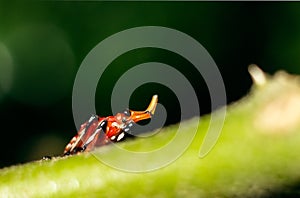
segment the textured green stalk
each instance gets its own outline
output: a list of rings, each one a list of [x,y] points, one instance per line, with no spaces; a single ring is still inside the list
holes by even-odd
[[[189,148],[180,158],[170,165],[152,172],[142,173],[130,173],[116,170],[100,162],[91,154],[85,154],[64,158],[59,158],[47,161],[39,161],[6,168],[0,170],[0,197],[133,197],[272,197],[277,194],[286,195],[299,195],[299,189],[295,188],[300,182],[300,131],[300,91],[298,77],[293,77],[283,73],[279,73],[272,78],[268,78],[266,82],[255,79],[256,83],[249,95],[240,101],[229,106],[227,110],[227,115],[221,135],[217,143],[211,152],[203,158],[199,158],[199,150],[204,136],[209,126],[210,119],[209,115],[201,118],[200,126],[197,134]],[[131,149],[139,149],[140,147],[161,145],[165,140],[173,136],[178,126],[173,126],[165,128],[149,142],[147,138],[122,143],[121,146]],[[185,133],[189,133],[189,129],[194,126],[198,118],[194,118],[183,123]],[[110,151],[110,147],[106,147],[104,152],[108,152],[111,156],[119,154]],[[133,166],[139,162],[134,161],[130,162]]]

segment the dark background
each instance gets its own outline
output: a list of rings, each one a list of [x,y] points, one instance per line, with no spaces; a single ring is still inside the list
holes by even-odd
[[[56,2],[0,3],[0,114],[1,134],[0,167],[21,163],[40,158],[45,155],[57,155],[62,153],[65,146],[76,131],[72,113],[72,88],[76,73],[82,61],[92,48],[109,36],[132,27],[145,26],[164,26],[181,31],[191,36],[203,45],[215,61],[219,68],[225,83],[228,103],[238,100],[250,91],[251,79],[247,71],[248,65],[252,63],[258,64],[264,71],[271,73],[283,69],[291,73],[300,73],[300,4],[296,2],[290,3],[246,2],[87,2]],[[98,115],[107,116],[111,114],[110,105],[110,96],[115,82],[126,70],[138,64],[146,62],[160,62],[168,64],[176,68],[188,78],[196,91],[200,102],[201,114],[211,113],[209,94],[206,85],[201,76],[186,59],[174,53],[165,50],[150,48],[131,50],[114,60],[99,81],[95,101]],[[166,87],[156,84],[145,84],[137,89],[132,95],[130,102],[130,109],[143,110],[147,105],[152,94],[158,93],[160,102],[166,107],[168,114],[166,125],[178,122],[180,117],[180,109],[178,101],[174,93]]]

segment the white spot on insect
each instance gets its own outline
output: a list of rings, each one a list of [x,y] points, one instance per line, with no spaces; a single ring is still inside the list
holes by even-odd
[[[122,133],[118,136],[117,141],[119,141],[123,138],[125,134],[123,133]]]
[[[114,122],[110,125],[114,127],[119,127],[118,123],[116,122]]]
[[[88,122],[90,122],[96,117],[93,116],[91,116]]]
[[[124,131],[127,132],[129,131],[129,128],[125,128]]]
[[[117,137],[115,136],[113,136],[112,135],[111,140],[113,140]]]
[[[71,140],[71,142],[75,142],[77,138],[74,136]]]
[[[65,151],[69,150],[69,148],[70,150],[73,145],[73,142],[72,144],[70,143],[69,142],[65,148]]]
[[[130,122],[128,126],[131,127],[134,125],[131,123]]]
[[[106,123],[106,121],[102,121],[100,125],[100,127],[103,127]]]

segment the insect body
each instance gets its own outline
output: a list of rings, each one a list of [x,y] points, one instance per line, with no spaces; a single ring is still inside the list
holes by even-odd
[[[117,142],[123,139],[125,135],[125,133],[129,131],[133,124],[142,120],[149,119],[151,118],[155,111],[158,99],[158,95],[154,95],[148,107],[145,111],[140,111],[126,110],[122,113],[118,113],[114,116],[103,117],[99,117],[96,115],[92,115],[88,121],[81,125],[81,127],[76,135],[70,141],[65,148],[63,155],[70,155],[92,150],[96,147],[104,145],[112,141]]]

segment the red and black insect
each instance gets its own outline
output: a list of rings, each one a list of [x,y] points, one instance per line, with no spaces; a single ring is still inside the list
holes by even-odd
[[[155,111],[158,99],[158,95],[154,95],[148,107],[145,111],[140,111],[126,110],[122,113],[118,113],[114,116],[103,117],[99,117],[96,115],[92,115],[88,121],[81,125],[81,127],[78,132],[70,141],[65,148],[63,155],[71,155],[76,154],[82,152],[90,151],[97,147],[104,145],[110,142],[110,141],[117,142],[123,139],[125,135],[130,129],[133,125],[133,123],[136,123],[142,120],[149,119],[151,118]]]

